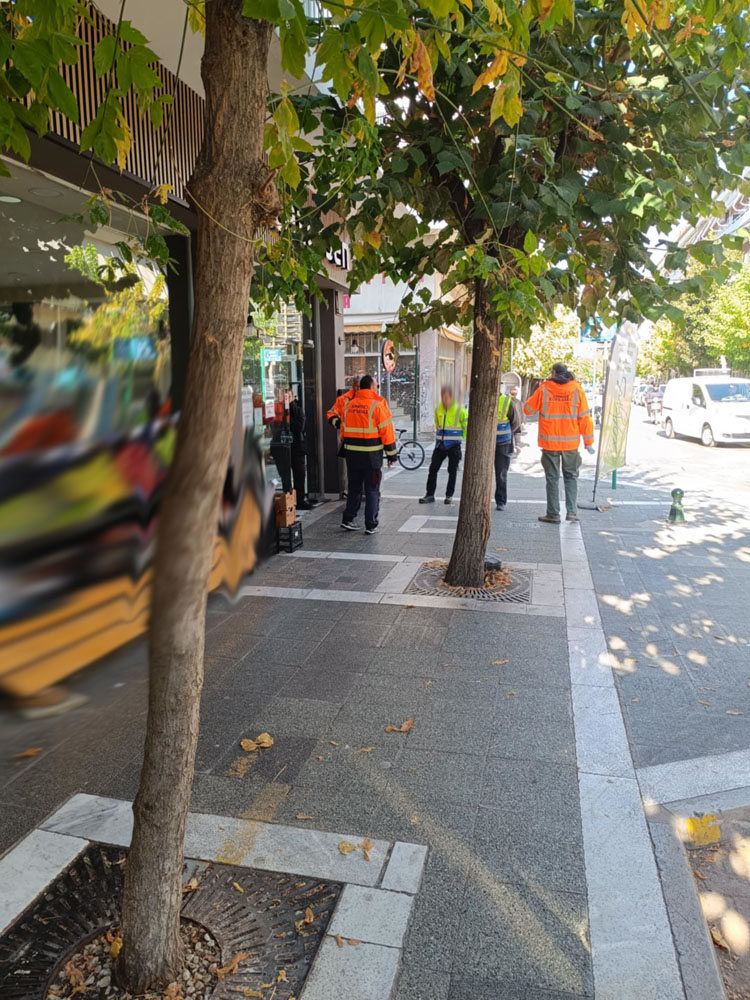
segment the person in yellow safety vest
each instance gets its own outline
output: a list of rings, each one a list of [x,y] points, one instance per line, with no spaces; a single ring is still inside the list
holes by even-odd
[[[545,473],[547,501],[546,513],[537,520],[548,523],[560,523],[559,479],[562,466],[568,521],[578,521],[577,508],[577,481],[582,460],[579,450],[581,436],[587,451],[593,454],[594,428],[590,408],[584,389],[564,364],[558,362],[552,368],[549,378],[542,383],[523,406],[527,415],[539,412],[538,444],[542,451],[541,461]]]
[[[436,439],[428,474],[425,496],[419,499],[420,504],[434,503],[438,473],[444,461],[448,458],[448,480],[444,503],[451,504],[455,488],[458,467],[462,457],[462,443],[465,438],[468,418],[468,410],[454,400],[452,388],[445,386],[441,390],[441,401],[435,409],[435,423]]]
[[[520,425],[512,397],[508,394],[502,393],[498,398],[495,458],[495,496],[496,510],[501,511],[505,509],[507,502],[507,477],[510,464],[515,448],[515,435],[520,432]]]
[[[346,530],[356,530],[355,519],[359,511],[363,489],[365,494],[365,534],[374,534],[378,529],[379,510],[383,457],[392,465],[397,457],[395,434],[391,412],[385,400],[374,392],[374,379],[369,375],[364,375],[360,381],[360,387],[355,396],[345,404],[342,423],[342,442],[347,464],[348,490],[347,503],[343,514],[341,527]]]

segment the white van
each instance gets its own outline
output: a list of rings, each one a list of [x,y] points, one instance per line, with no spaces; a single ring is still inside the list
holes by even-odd
[[[662,423],[667,437],[678,435],[700,439],[704,446],[711,447],[718,443],[750,443],[750,379],[734,378],[729,375],[714,375],[672,379],[666,385],[662,406]]]

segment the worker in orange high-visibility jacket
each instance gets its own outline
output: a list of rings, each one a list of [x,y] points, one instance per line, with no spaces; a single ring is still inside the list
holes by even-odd
[[[562,468],[567,516],[567,521],[577,521],[577,490],[579,470],[582,461],[578,446],[582,436],[586,450],[593,454],[594,429],[591,413],[584,389],[563,363],[553,365],[550,375],[525,403],[524,410],[527,415],[539,413],[538,443],[542,451],[541,461],[545,473],[547,501],[546,513],[538,519],[547,523],[560,523],[559,479]]]
[[[360,387],[354,397],[345,403],[341,425],[341,438],[347,465],[348,492],[347,503],[342,520],[342,528],[346,530],[356,530],[355,519],[359,512],[362,490],[365,494],[365,530],[367,534],[374,534],[378,527],[383,456],[390,465],[396,461],[397,453],[392,416],[386,401],[374,391],[374,381],[371,375],[364,375],[360,382]]]

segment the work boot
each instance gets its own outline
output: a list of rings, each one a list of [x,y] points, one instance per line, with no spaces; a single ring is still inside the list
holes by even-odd
[[[425,504],[434,503],[435,499],[434,495],[426,495],[419,499],[419,504]]]
[[[579,516],[575,513],[568,513],[566,517],[566,521],[571,522],[579,522]]]
[[[544,514],[546,515],[539,516],[538,520],[544,523],[559,524],[561,520],[559,515],[554,515]]]

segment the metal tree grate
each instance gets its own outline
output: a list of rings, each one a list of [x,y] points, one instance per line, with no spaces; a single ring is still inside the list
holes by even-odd
[[[442,583],[445,574],[446,564],[423,563],[404,593],[446,597],[461,597],[486,602],[501,602],[526,604],[531,603],[532,571],[513,568],[509,570],[511,579],[507,586],[486,588],[449,588]]]
[[[211,1000],[230,1000],[260,989],[260,984],[275,983],[274,1000],[289,1000],[298,997],[326,930],[341,890],[341,884],[226,865],[207,865],[186,861],[185,880],[195,879],[198,887],[186,893],[181,916],[204,927],[218,942],[223,966],[240,952],[249,954],[236,970],[217,983]],[[118,921],[127,851],[93,843],[53,881],[29,909],[0,938],[0,996],[5,1000],[42,1000],[60,967],[85,943]],[[98,992],[93,986],[86,991],[86,1000],[95,1000]],[[309,923],[303,922],[308,907],[315,918]],[[283,968],[287,978],[276,984],[277,975]]]

